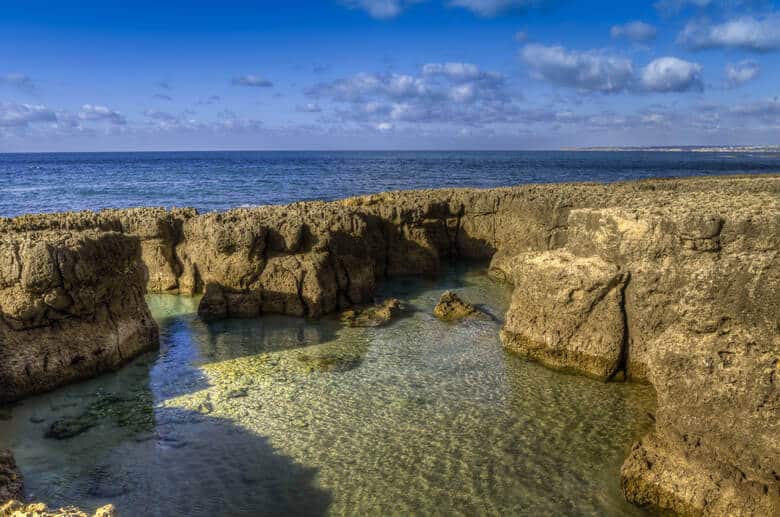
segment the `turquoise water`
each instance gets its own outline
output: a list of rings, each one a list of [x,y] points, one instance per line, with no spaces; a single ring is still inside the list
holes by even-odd
[[[389,190],[455,187],[492,187],[544,182],[594,181],[600,182],[658,177],[774,172],[780,171],[780,153],[616,152],[582,152],[528,151],[524,152],[184,152],[0,154],[0,216],[7,217],[26,213],[143,206],[190,206],[203,210],[221,210],[248,205],[289,203],[295,201],[317,199],[329,200]]]
[[[207,324],[195,318],[197,299],[162,295],[148,297],[161,329],[161,349],[138,359],[119,371],[0,409],[0,447],[12,447],[26,480],[27,497],[54,505],[74,504],[91,509],[111,501],[123,515],[256,515],[260,514],[613,515],[632,515],[642,513],[624,501],[619,490],[619,468],[631,444],[650,428],[655,396],[650,386],[601,382],[549,370],[503,352],[498,339],[499,321],[440,322],[430,314],[442,290],[451,288],[500,317],[509,301],[509,289],[488,279],[482,268],[460,267],[433,279],[401,279],[382,287],[382,296],[396,296],[407,304],[401,317],[388,326],[377,328],[344,328],[335,317],[318,321],[272,316]],[[62,439],[44,437],[54,423],[75,433]]]

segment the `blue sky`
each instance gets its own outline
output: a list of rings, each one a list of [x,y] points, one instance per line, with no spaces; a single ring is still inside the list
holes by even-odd
[[[655,2],[580,2],[561,0],[374,0],[167,2],[66,2],[27,0],[0,4],[0,151],[58,151],[236,149],[548,149],[566,146],[625,145],[780,144],[780,7],[771,1],[709,0],[662,0]]]

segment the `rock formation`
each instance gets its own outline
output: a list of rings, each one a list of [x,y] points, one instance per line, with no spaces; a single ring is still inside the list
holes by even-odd
[[[136,354],[157,344],[157,329],[144,300],[143,266],[138,238],[112,231],[86,230],[28,230],[23,219],[0,234],[0,403],[14,400],[29,394],[43,391],[117,367]]]
[[[438,303],[434,308],[433,313],[437,318],[446,321],[453,321],[468,318],[472,318],[491,319],[488,315],[469,303],[464,301],[453,291],[447,291],[442,294]]]
[[[18,470],[12,454],[9,450],[0,449],[0,502],[12,499],[22,499],[22,494],[23,484],[22,477]]]
[[[115,517],[117,514],[115,507],[110,504],[97,509],[94,514],[89,514],[75,507],[66,507],[58,509],[49,509],[48,506],[42,503],[32,503],[26,504],[16,500],[12,500],[0,505],[0,517]]]
[[[266,312],[315,317],[371,302],[377,281],[397,275],[436,273],[443,260],[491,258],[490,274],[514,285],[515,293],[500,336],[507,349],[550,366],[584,373],[602,379],[627,378],[652,382],[658,394],[657,428],[634,447],[621,473],[624,491],[631,501],[688,513],[780,514],[780,404],[777,378],[780,367],[779,312],[780,176],[768,175],[600,184],[531,185],[489,190],[432,190],[386,193],[329,203],[309,202],[198,215],[194,210],[141,209],[30,216],[0,221],[0,401],[13,399],[109,369],[156,342],[154,325],[143,302],[143,290],[204,294],[198,311],[204,319],[252,317]]]
[[[402,310],[401,302],[395,298],[389,298],[381,303],[365,306],[360,306],[344,311],[340,316],[341,321],[352,327],[376,327],[384,325],[388,323],[399,315]]]

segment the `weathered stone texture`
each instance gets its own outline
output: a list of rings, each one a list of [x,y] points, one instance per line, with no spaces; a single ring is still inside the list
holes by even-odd
[[[490,274],[513,284],[515,291],[501,335],[506,348],[545,364],[608,379],[625,377],[652,382],[659,396],[655,430],[634,447],[623,469],[623,490],[630,500],[686,513],[780,515],[780,405],[777,380],[780,367],[780,265],[780,175],[598,184],[530,185],[489,190],[461,189],[392,192],[331,202],[308,202],[197,215],[194,210],[139,209],[28,216],[0,221],[0,400],[10,400],[110,369],[156,341],[156,330],[143,301],[144,290],[204,293],[199,311],[204,320],[274,313],[313,317],[372,302],[376,282],[389,276],[435,274],[445,259],[491,258]]]
[[[136,354],[157,344],[157,327],[149,312],[144,299],[143,270],[138,239],[111,231],[84,230],[79,232],[61,231],[18,233],[2,235],[0,247],[3,266],[0,281],[0,402],[12,401],[26,395],[47,390],[75,380],[91,377],[105,370],[117,367]]]

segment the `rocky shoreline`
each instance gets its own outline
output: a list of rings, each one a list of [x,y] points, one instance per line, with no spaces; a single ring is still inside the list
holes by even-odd
[[[460,189],[394,192],[330,202],[310,202],[201,214],[191,209],[137,209],[24,216],[0,222],[0,404],[118,367],[142,351],[157,346],[157,329],[144,300],[144,292],[204,293],[198,312],[203,319],[254,317],[267,312],[314,317],[371,303],[377,282],[392,276],[435,274],[444,260],[491,259],[490,274],[513,285],[515,290],[500,338],[508,350],[551,366],[610,380],[624,378],[652,382],[659,397],[655,431],[634,446],[622,469],[622,486],[628,500],[687,514],[771,515],[780,512],[780,393],[776,382],[780,370],[779,299],[780,174],[600,184],[531,185],[488,190]]]

